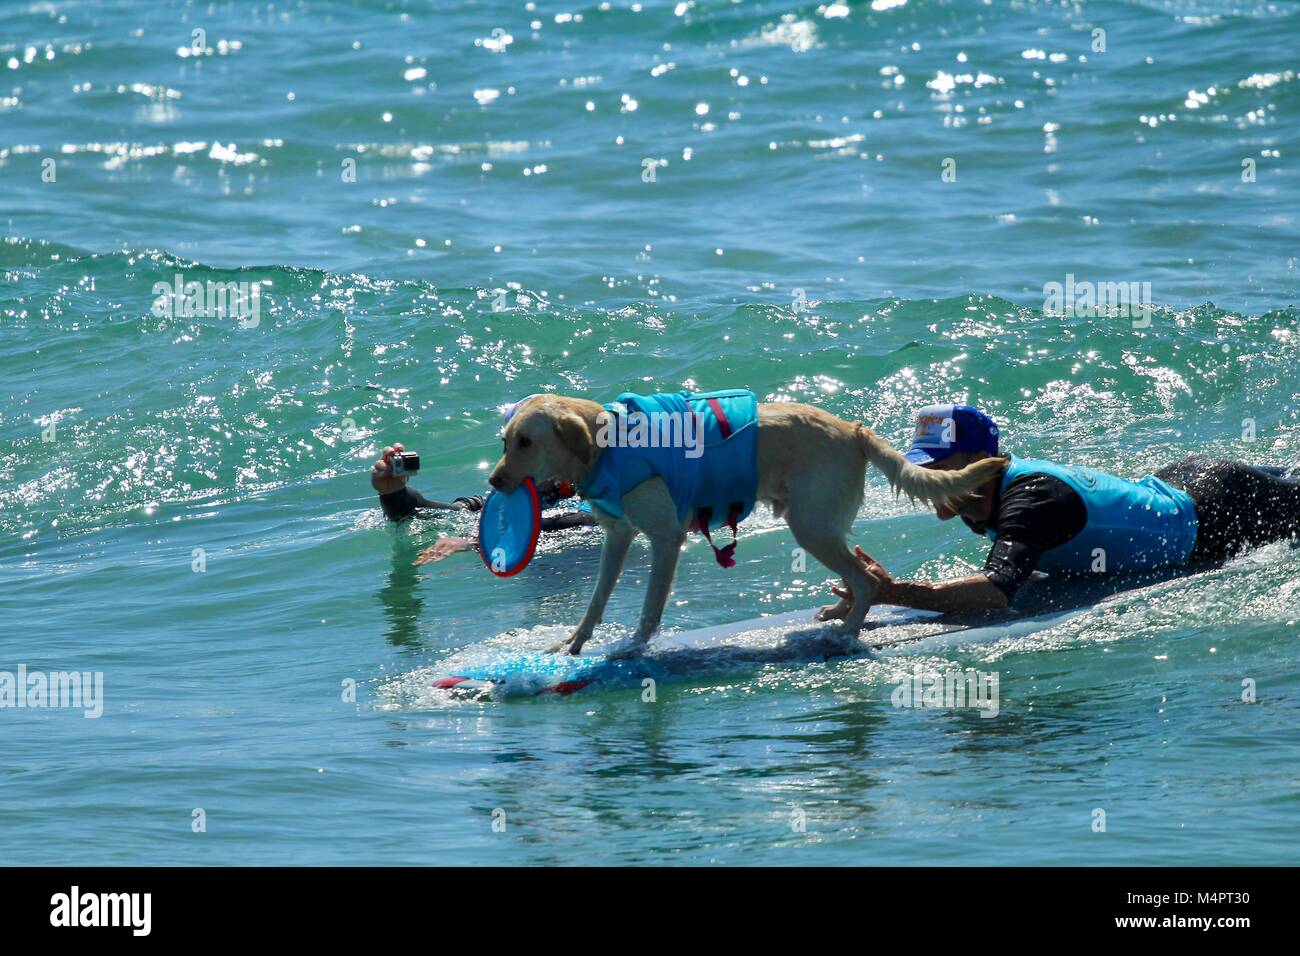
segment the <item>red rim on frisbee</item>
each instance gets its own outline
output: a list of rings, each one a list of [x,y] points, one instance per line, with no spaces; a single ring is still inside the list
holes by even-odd
[[[541,502],[536,486],[531,478],[526,478],[514,492],[506,494],[494,490],[488,495],[480,514],[478,536],[480,556],[487,568],[498,577],[509,577],[521,572],[533,556],[541,529]]]

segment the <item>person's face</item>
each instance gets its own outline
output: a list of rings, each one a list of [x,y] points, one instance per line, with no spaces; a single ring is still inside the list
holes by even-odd
[[[974,492],[952,502],[936,505],[936,515],[941,520],[948,520],[959,515],[981,524],[986,522],[991,514],[993,503],[994,481],[989,481]],[[934,470],[959,470],[970,464],[989,457],[985,451],[976,452],[957,452],[940,461],[922,466]]]

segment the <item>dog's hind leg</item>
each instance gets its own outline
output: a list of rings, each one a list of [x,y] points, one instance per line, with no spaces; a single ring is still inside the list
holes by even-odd
[[[840,576],[853,595],[852,605],[842,599],[838,604],[822,607],[815,617],[821,621],[843,618],[842,630],[847,633],[855,633],[861,629],[875,594],[877,581],[862,565],[846,545],[845,532],[851,524],[852,514],[844,516],[830,516],[809,508],[803,496],[793,500],[786,520],[798,544],[827,568]]]
[[[825,536],[802,536],[796,531],[795,536],[800,545],[815,558],[833,572],[838,574],[853,594],[852,605],[842,599],[838,604],[825,606],[816,615],[818,620],[826,621],[842,618],[843,622],[841,629],[847,633],[855,633],[862,628],[877,587],[877,580],[864,569],[842,539]]]
[[[578,654],[592,635],[596,626],[601,622],[606,605],[623,567],[631,544],[638,530],[626,520],[611,520],[607,518],[599,521],[604,531],[604,540],[597,583],[584,617],[571,636],[547,649],[553,653],[567,648],[570,654]]]

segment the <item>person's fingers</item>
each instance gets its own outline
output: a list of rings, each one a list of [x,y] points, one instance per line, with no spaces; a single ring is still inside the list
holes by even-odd
[[[436,543],[421,551],[413,563],[414,567],[443,560],[460,549],[456,547],[458,539],[439,539]]]
[[[836,596],[841,598],[848,599],[852,599],[852,593],[849,589],[839,588],[832,586],[831,589],[831,593]]]
[[[387,460],[391,457],[395,450],[393,446],[389,445],[384,448],[381,454],[381,458]]]
[[[404,452],[404,445],[400,443],[395,443],[391,446],[394,451],[399,452]]]
[[[883,566],[875,559],[868,554],[859,546],[855,546],[855,554],[865,567],[869,570],[884,572]]]

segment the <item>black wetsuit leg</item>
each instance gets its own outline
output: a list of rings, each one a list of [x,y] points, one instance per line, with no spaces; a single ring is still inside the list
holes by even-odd
[[[1241,551],[1270,542],[1300,536],[1300,480],[1284,476],[1288,469],[1254,467],[1243,463],[1197,455],[1190,457],[1157,471],[1155,476],[1186,491],[1195,503],[1198,522],[1197,540],[1190,561],[1221,561]]]
[[[543,516],[541,526],[541,530],[545,532],[564,530],[580,527],[593,526],[597,523],[592,511],[575,510],[577,509]]]

